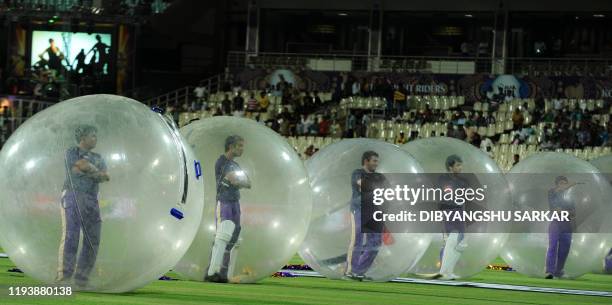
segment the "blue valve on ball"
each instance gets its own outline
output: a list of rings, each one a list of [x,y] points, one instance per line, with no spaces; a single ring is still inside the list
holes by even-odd
[[[201,165],[199,161],[195,160],[194,161],[194,167],[196,180],[200,180],[199,179],[202,175],[201,169]]]
[[[164,110],[160,107],[153,106],[155,107],[151,107],[151,110],[157,113],[162,114],[163,114]]]
[[[170,214],[174,217],[180,220],[184,218],[184,216],[182,212],[178,209],[177,208],[173,208],[170,210]]]

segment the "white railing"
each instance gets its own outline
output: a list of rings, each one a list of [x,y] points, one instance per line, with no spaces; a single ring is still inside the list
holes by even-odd
[[[450,73],[465,74],[482,72],[491,73],[491,58],[487,57],[436,56],[385,56],[379,57],[356,54],[295,53],[281,53],[265,52],[259,53],[255,56],[240,52],[233,51],[228,53],[227,66],[231,69],[254,68],[266,68],[299,67],[321,71],[337,71],[341,72],[358,71],[381,72],[411,72],[434,73]]]
[[[161,107],[165,109],[169,107],[176,107],[180,105],[189,105],[196,98],[193,92],[196,86],[186,86],[144,101],[146,105]],[[219,74],[201,81],[200,80],[201,86],[205,87],[208,94],[210,95],[221,90],[223,79],[223,74]]]
[[[22,98],[8,99],[12,101],[7,107],[8,114],[4,114],[5,109],[1,109],[2,113],[0,116],[0,120],[1,120],[3,124],[2,126],[8,128],[10,133],[15,130],[29,118],[33,115],[54,104],[53,102],[43,101],[38,100],[31,98],[26,98]],[[4,99],[4,97],[0,97],[0,100]]]
[[[256,55],[248,54],[244,52],[233,51],[228,53],[227,65],[230,69],[283,68],[299,67],[313,70],[346,72],[353,71],[382,72],[390,72],[464,74],[484,73],[503,74],[536,74],[541,73],[549,75],[578,75],[583,74],[608,75],[612,74],[612,58],[538,58],[518,57],[498,58],[493,62],[491,57],[449,56],[384,56],[378,57],[359,54],[285,53],[261,52]]]

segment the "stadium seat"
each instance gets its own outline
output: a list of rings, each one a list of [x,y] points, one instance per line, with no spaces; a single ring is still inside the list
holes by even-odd
[[[487,137],[491,137],[495,136],[496,132],[496,125],[494,124],[489,124],[489,127],[488,125],[486,135]]]
[[[481,137],[485,137],[487,134],[487,127],[481,126],[482,127],[478,127],[477,132]]]
[[[509,139],[509,135],[505,133],[504,133],[502,134],[501,135],[499,141],[500,144],[508,144],[510,142]]]
[[[496,130],[495,128],[496,134],[500,134],[504,133],[505,129],[505,125],[504,122],[498,121],[496,124]]]
[[[480,111],[487,112],[489,109],[489,103],[482,103],[481,108],[482,110]]]

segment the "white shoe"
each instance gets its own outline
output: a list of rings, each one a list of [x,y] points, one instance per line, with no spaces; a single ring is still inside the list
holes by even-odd
[[[460,278],[461,277],[457,275],[453,273],[454,274],[444,275],[440,278],[442,279],[440,280],[455,280]]]

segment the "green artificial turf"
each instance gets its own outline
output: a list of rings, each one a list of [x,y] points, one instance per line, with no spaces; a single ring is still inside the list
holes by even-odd
[[[268,278],[257,284],[222,284],[204,283],[181,280],[177,281],[156,281],[134,292],[119,294],[79,293],[70,297],[6,297],[8,285],[24,285],[39,284],[23,274],[6,272],[14,266],[8,258],[0,259],[0,288],[4,290],[0,295],[0,304],[77,304],[81,305],[116,304],[236,304],[244,305],[257,304],[348,304],[352,305],[369,304],[381,305],[386,304],[464,304],[468,305],[491,304],[612,304],[612,298],[528,292],[520,292],[464,287],[456,287],[422,284],[354,282],[312,278]],[[612,276],[600,275],[588,275],[576,281],[532,279],[513,272],[499,271],[484,271],[471,280],[490,282],[596,290],[612,290]],[[175,273],[168,273],[170,277],[179,278]]]

